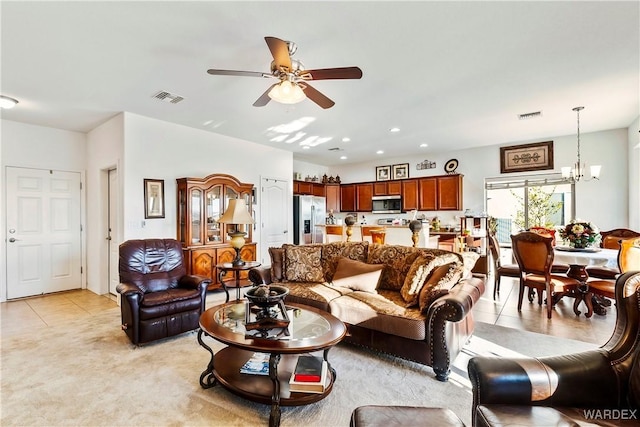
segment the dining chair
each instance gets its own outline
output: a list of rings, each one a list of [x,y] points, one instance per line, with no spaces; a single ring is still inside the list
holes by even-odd
[[[529,231],[525,231],[511,236],[513,251],[520,270],[520,281],[518,305],[518,311],[521,311],[523,296],[526,287],[536,290],[538,295],[538,304],[542,305],[542,292],[546,292],[547,306],[547,318],[551,319],[554,303],[564,295],[577,289],[580,284],[578,280],[561,275],[551,273],[554,255],[552,243],[553,237]],[[530,302],[534,301],[533,296],[529,291],[528,296]]]
[[[620,245],[619,241],[625,239],[629,239],[636,238],[640,237],[640,233],[629,229],[623,228],[619,228],[606,231],[600,231],[601,238],[600,247],[604,248],[613,249],[620,249]]]
[[[499,293],[500,289],[500,283],[502,276],[516,278],[520,278],[520,270],[518,264],[502,264],[499,243],[495,235],[491,234],[489,236],[489,248],[493,262],[494,270],[494,284],[493,297],[494,301]]]
[[[325,225],[326,239],[326,243],[344,241],[343,225]]]
[[[619,273],[612,279],[599,279],[587,281],[588,289],[585,299],[587,309],[586,317],[591,317],[593,310],[592,296],[599,296],[611,299],[615,299],[615,283],[619,275],[631,271],[640,271],[640,238],[632,238],[630,239],[621,239],[617,242],[620,247],[618,255],[618,265]],[[606,314],[606,312],[598,314]]]
[[[530,228],[526,231],[534,232],[539,234],[551,236],[553,238],[552,243],[552,247],[556,247],[556,230],[544,227],[535,226]],[[553,262],[551,273],[562,274],[566,274],[570,267],[568,264],[562,263],[557,263]]]
[[[385,241],[386,229],[383,227],[361,226],[361,237],[362,241],[370,241],[371,243],[375,243],[384,244]]]

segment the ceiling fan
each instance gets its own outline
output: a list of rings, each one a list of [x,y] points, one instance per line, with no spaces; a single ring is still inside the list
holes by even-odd
[[[264,37],[274,59],[271,63],[271,73],[210,69],[206,72],[212,75],[222,75],[273,78],[280,80],[268,88],[252,105],[258,107],[265,106],[272,99],[278,102],[289,104],[296,103],[308,98],[324,109],[330,108],[336,103],[308,84],[308,81],[315,80],[344,79],[360,79],[363,71],[357,67],[348,67],[305,70],[303,65],[300,61],[290,58],[297,51],[297,45],[290,41],[286,41],[273,37]]]

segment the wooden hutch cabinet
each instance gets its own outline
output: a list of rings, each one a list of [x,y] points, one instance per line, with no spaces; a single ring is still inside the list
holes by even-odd
[[[210,290],[221,288],[217,274],[216,264],[230,262],[235,258],[235,251],[228,242],[230,239],[227,232],[233,230],[235,226],[230,224],[220,224],[216,222],[226,210],[229,199],[244,198],[247,206],[253,207],[253,184],[241,183],[233,176],[222,174],[213,174],[203,178],[177,178],[177,238],[183,246],[187,274],[194,274],[204,276],[212,279]],[[242,259],[246,261],[256,261],[256,245],[252,240],[253,225],[238,225],[240,231],[246,232],[246,243],[241,252]],[[246,280],[246,271],[241,277]]]

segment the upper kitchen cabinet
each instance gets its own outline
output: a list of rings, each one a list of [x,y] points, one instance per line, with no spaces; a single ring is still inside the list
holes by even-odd
[[[341,184],[340,187],[340,212],[356,212],[356,184]]]
[[[462,175],[446,175],[411,179],[402,181],[402,210],[406,212],[415,209],[423,211],[450,210],[462,210]]]
[[[398,180],[399,181],[377,182],[373,183],[373,196],[399,195],[403,194],[402,193],[402,181]]]
[[[326,209],[328,213],[331,209],[335,212],[340,212],[340,184],[327,184],[325,188],[326,200]]]
[[[371,212],[373,208],[372,200],[373,194],[373,183],[367,183],[363,184],[356,184],[356,212]]]
[[[294,195],[310,195],[324,197],[325,195],[325,186],[324,184],[306,181],[294,181],[293,186],[293,191]]]
[[[437,181],[438,191],[438,210],[463,210],[463,175],[456,174],[454,175],[439,176]]]

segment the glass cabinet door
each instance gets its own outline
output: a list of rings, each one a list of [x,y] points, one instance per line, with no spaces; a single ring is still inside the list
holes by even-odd
[[[206,240],[207,243],[217,242],[221,242],[222,238],[220,230],[220,226],[217,222],[224,212],[222,209],[222,197],[221,193],[222,186],[218,185],[206,191],[205,199],[207,231]]]
[[[202,243],[201,222],[202,191],[198,189],[192,189],[191,192],[191,244],[197,244]]]

